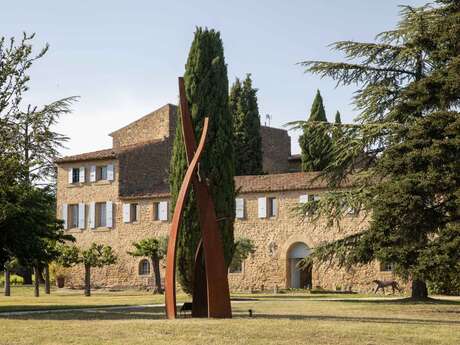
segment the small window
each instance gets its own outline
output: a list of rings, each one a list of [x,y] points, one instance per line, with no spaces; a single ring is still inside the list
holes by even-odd
[[[229,273],[242,273],[243,271],[243,260],[240,259],[242,258],[234,257],[229,267]]]
[[[148,260],[146,259],[142,259],[139,264],[139,275],[149,275],[150,273],[150,264]]]
[[[269,197],[268,199],[267,197],[268,209],[268,216],[271,217],[276,217],[278,213],[278,209],[277,200],[275,197]]]
[[[78,168],[72,168],[72,183],[79,183],[80,179],[80,169]]]
[[[101,203],[96,203],[95,209],[96,217],[96,227],[105,227],[107,226],[106,222],[107,218],[106,210],[107,210],[106,202],[99,202]]]
[[[104,166],[98,166],[97,169],[96,178],[98,181],[101,180],[107,180],[107,167],[106,165]]]
[[[153,220],[159,220],[160,208],[160,203],[158,202],[154,202],[153,205]]]
[[[394,263],[381,263],[380,266],[380,271],[383,272],[393,272],[394,268]]]
[[[130,206],[130,222],[134,222],[138,221],[138,204],[136,203],[131,203]]]
[[[73,204],[68,206],[69,216],[69,220],[70,220],[69,224],[69,228],[78,228],[79,208],[78,204]]]

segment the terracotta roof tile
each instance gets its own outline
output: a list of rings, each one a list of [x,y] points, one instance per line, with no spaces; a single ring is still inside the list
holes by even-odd
[[[56,160],[56,164],[57,163],[76,162],[77,161],[100,160],[107,159],[112,159],[116,157],[116,152],[115,150],[111,148],[112,149],[107,149],[90,152],[69,156],[65,156]]]

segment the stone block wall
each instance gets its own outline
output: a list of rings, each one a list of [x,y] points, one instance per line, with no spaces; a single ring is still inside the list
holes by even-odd
[[[163,140],[164,138],[173,137],[175,132],[176,124],[176,113],[177,107],[167,103],[166,105],[155,111],[146,115],[138,120],[110,134],[113,139],[113,148],[118,148],[150,141],[155,140]]]
[[[272,174],[281,173],[289,172],[289,164],[288,160],[291,155],[291,139],[286,130],[271,127],[261,126],[262,147],[263,155],[263,172]]]

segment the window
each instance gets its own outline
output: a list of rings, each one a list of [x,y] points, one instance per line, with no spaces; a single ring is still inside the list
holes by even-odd
[[[153,205],[153,219],[155,220],[166,221],[169,219],[168,206],[168,202],[166,201],[162,201],[158,202],[154,202]]]
[[[80,180],[80,169],[78,168],[72,168],[72,183],[78,183]]]
[[[136,222],[138,219],[138,204],[136,203],[131,203],[130,206],[130,222]]]
[[[153,220],[159,220],[159,212],[160,214],[159,205],[160,203],[158,202],[154,202],[153,205]]]
[[[392,272],[394,269],[394,263],[381,263],[380,266],[380,271],[385,272]]]
[[[235,217],[238,219],[244,219],[245,215],[244,199],[242,198],[236,198],[235,201]]]
[[[68,209],[69,215],[69,228],[76,228],[78,227],[79,213],[79,205],[77,204],[73,204],[68,206],[70,208]]]
[[[229,268],[229,273],[242,273],[243,271],[243,261],[240,257],[236,257],[236,255],[232,260],[230,265]]]
[[[139,264],[139,275],[149,275],[150,273],[150,264],[148,260],[146,259],[142,259]]]
[[[105,227],[107,226],[106,222],[107,218],[107,212],[106,214],[107,208],[106,202],[98,202],[100,203],[96,203],[95,211],[96,215],[96,227]]]
[[[271,217],[276,217],[278,213],[278,209],[277,200],[275,197],[269,197],[268,199],[267,197],[268,207],[268,216]]]
[[[104,166],[98,166],[97,169],[97,175],[96,177],[97,181],[102,180],[107,180],[107,167],[106,165]]]

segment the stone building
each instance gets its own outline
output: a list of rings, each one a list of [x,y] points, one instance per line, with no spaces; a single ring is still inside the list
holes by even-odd
[[[118,264],[99,269],[94,269],[92,281],[95,286],[153,286],[153,270],[147,258],[134,258],[126,253],[132,249],[132,243],[148,237],[168,235],[171,215],[168,176],[169,163],[176,124],[176,106],[168,104],[159,109],[112,133],[113,146],[109,149],[63,157],[57,161],[57,215],[64,220],[66,230],[76,238],[78,247],[87,247],[93,242],[110,245],[118,255]],[[286,130],[262,126],[262,138],[264,175],[235,177],[237,195],[235,201],[236,212],[235,237],[251,238],[256,247],[256,252],[243,262],[230,265],[229,274],[231,290],[262,290],[288,288],[320,287],[327,289],[352,289],[358,291],[368,290],[373,279],[387,278],[392,275],[390,267],[382,267],[377,263],[346,271],[337,267],[314,264],[310,270],[299,271],[296,267],[297,262],[308,255],[313,248],[322,242],[332,240],[357,231],[365,224],[365,219],[350,213],[339,227],[330,227],[324,221],[313,224],[299,218],[294,211],[295,207],[309,198],[319,198],[327,189],[325,182],[315,178],[317,174],[300,172],[300,159],[298,155],[291,155],[291,140]],[[79,286],[83,284],[83,271],[81,267],[71,269],[67,285]]]

